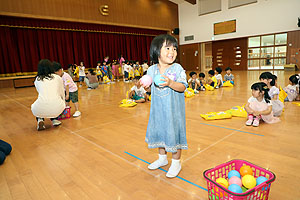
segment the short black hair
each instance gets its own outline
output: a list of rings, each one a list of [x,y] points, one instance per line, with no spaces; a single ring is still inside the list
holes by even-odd
[[[159,63],[160,52],[162,47],[165,42],[166,44],[166,46],[172,46],[178,49],[178,43],[176,38],[168,34],[162,34],[157,36],[152,40],[150,48],[150,58],[154,63],[155,64]]]
[[[189,73],[189,76],[192,77],[193,75],[197,75],[197,73],[193,71]]]
[[[208,73],[209,74],[213,76],[215,75],[215,74],[214,70],[209,70]]]
[[[205,78],[205,74],[201,72],[200,74],[199,72],[199,77]]]
[[[233,70],[229,67],[228,67],[224,70],[226,71],[230,70],[231,71]]]
[[[141,77],[140,76],[136,76],[132,79],[138,81],[139,81]]]
[[[221,74],[222,70],[220,67],[217,67],[215,70],[220,74]]]
[[[299,82],[300,78],[299,80],[299,76],[300,75],[296,74],[294,75],[293,75],[289,77],[289,81],[290,81],[294,84],[299,84],[300,86]]]
[[[96,74],[93,69],[89,68],[91,69],[88,69],[88,70],[92,75],[96,75]]]
[[[52,65],[54,70],[54,72],[56,72],[60,70],[61,68],[62,70],[62,67],[60,63],[53,61]]]
[[[36,75],[37,80],[39,80],[43,81],[44,78],[52,80],[51,79],[53,78],[52,74],[54,73],[53,65],[52,65],[51,61],[50,61],[47,59],[43,59],[39,61],[38,65],[38,69],[37,76]]]

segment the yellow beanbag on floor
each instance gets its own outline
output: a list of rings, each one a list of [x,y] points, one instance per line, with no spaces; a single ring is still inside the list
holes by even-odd
[[[294,102],[292,103],[295,104],[298,106],[300,106],[300,103]]]
[[[123,99],[120,103],[120,107],[133,107],[137,105],[137,103],[130,99]]]
[[[223,83],[223,87],[233,87],[233,85],[230,81],[226,81]]]
[[[103,83],[109,83],[110,81],[110,79],[106,76],[104,76],[103,79]]]
[[[235,106],[233,107],[229,110],[227,111],[230,112],[232,116],[236,117],[240,117],[247,118],[247,113],[244,108],[242,105],[242,107],[240,106]]]
[[[232,118],[232,116],[230,112],[226,111],[224,112],[210,112],[206,114],[200,114],[200,116],[206,120],[211,120],[226,119]]]
[[[195,96],[194,90],[191,88],[187,88],[184,93],[185,97],[189,98]]]
[[[203,86],[205,87],[205,89],[209,91],[213,91],[214,89],[214,87],[213,87],[208,84],[207,84]]]

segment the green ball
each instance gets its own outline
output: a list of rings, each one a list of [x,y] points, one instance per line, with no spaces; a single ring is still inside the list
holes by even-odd
[[[242,187],[242,191],[243,193],[247,191],[248,189],[243,186]]]

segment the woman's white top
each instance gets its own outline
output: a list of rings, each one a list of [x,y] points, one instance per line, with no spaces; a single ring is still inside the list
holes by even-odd
[[[53,79],[44,78],[43,81],[39,80],[36,79],[34,83],[37,91],[38,93],[38,99],[31,105],[31,109],[34,116],[44,118],[55,118],[59,116],[63,111],[65,108],[65,95],[64,90],[63,81],[61,77],[55,74],[52,74],[53,78]]]

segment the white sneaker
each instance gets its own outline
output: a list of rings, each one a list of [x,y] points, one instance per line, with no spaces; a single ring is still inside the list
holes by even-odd
[[[62,123],[58,120],[52,120],[53,127],[54,126],[58,126]]]
[[[162,161],[158,159],[158,160],[155,161],[149,165],[148,164],[148,169],[153,170],[157,169],[168,164],[168,160],[167,159],[163,161]]]
[[[45,130],[44,120],[39,118],[37,124],[37,129],[38,131]]]
[[[80,89],[82,86],[83,85],[79,85]]]
[[[92,90],[92,88],[88,87],[87,90]]]
[[[76,111],[73,115],[73,117],[78,117],[82,114],[81,113],[80,111]]]
[[[176,160],[172,159],[172,162],[170,167],[166,175],[166,177],[171,178],[173,178],[177,176],[181,170],[181,167],[180,160]]]

